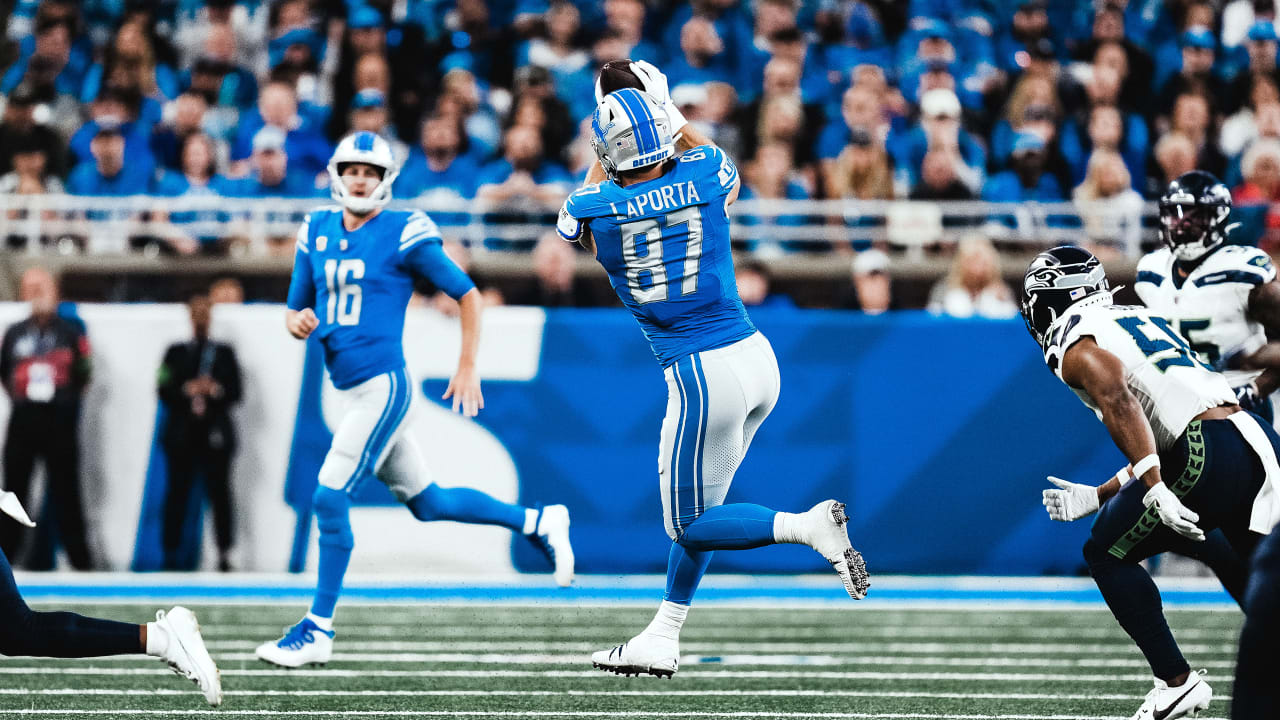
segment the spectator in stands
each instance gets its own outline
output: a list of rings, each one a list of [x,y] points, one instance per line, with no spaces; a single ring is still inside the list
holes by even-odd
[[[743,184],[739,199],[750,200],[807,200],[811,195],[796,178],[793,158],[789,146],[783,143],[774,142],[760,146],[755,157],[743,168]],[[773,227],[793,228],[804,227],[811,219],[803,215],[782,214],[767,210],[740,215],[740,222],[749,227],[745,235],[756,253],[768,250],[777,251],[782,249],[809,251],[823,249],[826,243],[803,242],[812,239],[809,235],[799,239],[780,238],[780,233]]]
[[[1239,153],[1228,160],[1228,169],[1223,178],[1224,182],[1231,186],[1235,186],[1243,180],[1243,176],[1241,167],[1244,154],[1258,142],[1269,139],[1280,140],[1280,101],[1268,101],[1258,106],[1254,123],[1253,135]]]
[[[149,175],[155,167],[155,160],[150,147],[150,128],[137,121],[137,114],[141,97],[134,91],[109,85],[100,93],[90,107],[91,120],[83,125],[70,139],[69,146],[75,163],[82,163],[91,159],[90,143],[98,133],[98,123],[102,121],[115,125],[125,140],[125,152],[131,166],[137,166]]]
[[[83,324],[58,315],[58,287],[52,275],[42,267],[32,267],[21,275],[19,298],[29,303],[31,316],[9,327],[0,346],[0,378],[12,404],[3,456],[4,488],[16,494],[23,505],[30,506],[30,481],[36,460],[42,460],[46,477],[45,513],[57,518],[56,527],[71,565],[78,570],[91,570],[93,563],[87,544],[81,498],[78,425],[83,392],[89,381],[91,366],[89,345]],[[8,558],[17,558],[24,541],[24,531],[15,521],[0,516],[0,547]],[[35,569],[52,569],[52,556],[39,559]],[[50,525],[42,523],[47,533]]]
[[[207,50],[207,40],[210,35],[230,30],[230,38],[224,43],[234,49],[232,54],[225,57],[226,61],[247,68],[266,69],[267,62],[265,52],[268,8],[263,3],[254,7],[231,0],[205,0],[203,7],[178,14],[173,37],[175,46],[180,52],[180,66],[187,67],[198,61],[203,48]]]
[[[258,83],[252,71],[237,62],[237,51],[243,47],[237,44],[237,32],[230,23],[215,23],[208,27],[200,56],[196,58],[190,68],[180,76],[179,85],[183,91],[194,90],[204,96],[210,107],[219,107],[235,113],[250,110],[256,101],[258,93]]]
[[[1155,68],[1151,55],[1139,45],[1128,38],[1125,32],[1126,19],[1123,11],[1112,4],[1099,4],[1094,18],[1091,38],[1079,46],[1077,58],[1083,60],[1092,59],[1095,65],[1100,63],[1116,67],[1123,79],[1122,94],[1128,109],[1139,111],[1145,110],[1151,94],[1150,82]],[[1122,66],[1116,52],[1123,57]]]
[[[0,94],[10,94],[25,78],[36,87],[48,86],[51,91],[49,99],[55,94],[78,97],[84,82],[87,65],[83,63],[83,57],[77,57],[73,47],[74,34],[72,21],[48,17],[37,22],[32,54],[22,56],[8,69],[0,80]]]
[[[1236,218],[1247,224],[1261,226],[1246,229],[1253,230],[1253,235],[1260,237],[1259,246],[1270,251],[1280,245],[1280,201],[1280,140],[1268,138],[1258,140],[1245,153],[1242,161],[1243,183],[1232,190]]]
[[[1274,23],[1265,21],[1258,21],[1248,31],[1244,46],[1248,54],[1249,61],[1247,67],[1239,72],[1222,91],[1227,105],[1215,109],[1227,114],[1235,113],[1250,100],[1253,86],[1259,76],[1269,79],[1272,85],[1280,85],[1280,71],[1277,67],[1277,52],[1280,52],[1280,45]]]
[[[299,115],[297,95],[290,84],[274,80],[263,87],[255,111],[241,117],[238,135],[232,149],[232,161],[239,161],[239,171],[244,172],[245,161],[254,150],[253,144],[258,132],[266,126],[272,127],[284,134],[287,153],[294,165],[290,168],[301,174],[308,174],[313,178],[324,171],[330,155],[330,144]]]
[[[773,292],[771,279],[767,266],[758,260],[749,260],[735,264],[735,280],[743,305],[754,308],[775,309],[792,309],[796,307],[794,300],[787,294]]]
[[[529,209],[553,209],[562,203],[572,181],[568,173],[560,164],[546,158],[543,152],[540,136],[536,129],[517,125],[508,130],[504,139],[504,156],[485,166],[479,175],[477,199],[496,209],[505,209],[522,203]]]
[[[1081,107],[1079,112],[1064,121],[1060,134],[1059,144],[1071,184],[1076,185],[1083,181],[1086,172],[1088,156],[1093,149],[1103,147],[1121,152],[1133,178],[1140,182],[1144,177],[1149,140],[1148,127],[1145,119],[1139,115],[1122,110],[1119,103],[1120,78],[1113,68],[1098,66],[1091,69],[1089,79],[1085,86],[1089,103]]]
[[[989,178],[984,186],[982,196],[984,200],[995,202],[1054,202],[1066,199],[1055,177],[1047,172],[1048,153],[1043,138],[1034,133],[1019,133],[1015,138],[1008,169]]]
[[[679,55],[672,58],[664,65],[663,69],[672,87],[685,83],[696,84],[720,81],[724,76],[715,59],[725,51],[725,44],[714,23],[705,17],[695,15],[687,20],[680,30]]]
[[[456,115],[468,139],[468,144],[480,158],[489,158],[499,149],[501,134],[496,112],[482,94],[475,77],[470,71],[460,68],[454,68],[445,73],[441,82],[441,97],[437,100],[436,113]]]
[[[568,0],[553,0],[549,4],[544,16],[545,30],[543,35],[524,42],[517,53],[517,63],[519,67],[534,66],[546,69],[553,76],[558,77],[576,72],[586,67],[590,61],[590,56],[578,43],[581,26],[581,18],[578,8]]]
[[[552,231],[540,236],[533,250],[531,259],[535,282],[531,291],[522,296],[517,296],[513,304],[549,307],[585,307],[593,304],[590,285],[577,277],[575,272],[576,254],[574,246],[566,242]]]
[[[11,170],[0,177],[0,194],[16,195],[37,194],[62,194],[65,189],[60,179],[49,171],[45,150],[33,139],[12,135],[12,140],[17,143],[11,157]],[[6,246],[12,248],[24,247],[29,242],[40,242],[40,236],[26,234],[23,220],[36,219],[30,215],[31,210],[15,207],[2,216],[7,220],[3,241]],[[46,211],[41,219],[50,220],[56,218],[54,211]]]
[[[180,170],[182,165],[182,145],[187,136],[202,131],[205,116],[208,106],[203,96],[198,93],[187,91],[177,97],[166,109],[167,119],[152,130],[150,138],[150,146],[158,167],[167,170]]]
[[[1247,102],[1221,124],[1218,136],[1219,149],[1229,158],[1230,166],[1226,177],[1232,177],[1234,171],[1238,179],[1239,157],[1249,144],[1261,134],[1260,128],[1264,123],[1262,108],[1280,102],[1280,86],[1267,75],[1256,75],[1251,78],[1252,83],[1247,96]]]
[[[659,46],[644,39],[643,31],[646,18],[646,6],[643,0],[604,0],[603,7],[607,30],[613,33],[627,49],[618,57],[628,57],[634,60],[643,60],[657,64],[665,58],[665,54]]]
[[[893,309],[892,282],[889,272],[890,260],[888,255],[878,248],[869,248],[856,254],[851,264],[851,292],[846,293],[840,308],[858,310],[870,315],[877,315]]]
[[[792,59],[784,57],[773,57],[763,66],[763,89],[760,96],[740,108],[738,115],[739,134],[742,140],[742,152],[747,156],[753,156],[760,143],[759,130],[763,122],[764,108],[771,103],[789,98],[799,103],[802,111],[802,124],[792,147],[793,154],[799,166],[809,166],[815,161],[814,140],[822,130],[823,111],[820,104],[814,102],[806,103],[801,92],[801,66]]]
[[[517,69],[515,76],[515,101],[512,124],[519,124],[518,112],[524,108],[542,121],[536,124],[540,131],[546,155],[550,158],[560,159],[574,135],[575,122],[570,118],[568,106],[556,96],[554,80],[551,72],[540,66],[534,65]]]
[[[456,116],[433,115],[426,118],[422,124],[420,146],[411,152],[396,182],[395,194],[408,198],[429,195],[433,198],[441,196],[457,200],[472,199],[475,195],[480,166],[474,155],[463,151],[463,135]]]
[[[926,308],[932,313],[961,318],[975,317],[1006,318],[1015,316],[1018,312],[1014,297],[1007,284],[1002,280],[998,255],[990,240],[981,235],[968,235],[960,241],[948,275],[933,286]]]
[[[1197,155],[1196,166],[1221,178],[1226,168],[1226,159],[1218,148],[1216,139],[1213,135],[1212,116],[1208,98],[1200,94],[1188,93],[1179,96],[1174,104],[1170,130],[1189,138],[1196,148]]]
[[[963,164],[958,155],[952,150],[939,148],[927,151],[922,163],[919,181],[910,193],[909,198],[913,200],[948,201],[971,200],[976,197],[968,185],[960,177],[956,169]]]
[[[1182,59],[1180,71],[1165,82],[1156,98],[1155,111],[1159,116],[1167,116],[1173,111],[1175,103],[1180,96],[1191,93],[1199,94],[1213,99],[1213,106],[1222,110],[1228,110],[1230,103],[1226,93],[1227,86],[1220,82],[1215,82],[1211,73],[1215,59],[1215,39],[1210,29],[1201,27],[1194,27],[1181,34],[1181,51]]]
[[[851,134],[849,144],[843,149],[832,167],[834,172],[824,182],[830,199],[881,200],[892,200],[895,195],[894,181],[892,164],[881,140],[877,140],[870,132],[857,127]]]
[[[156,61],[154,49],[142,24],[136,21],[126,23],[120,27],[111,45],[107,48],[103,62],[92,67],[86,76],[80,95],[83,102],[91,102],[107,86],[126,89],[140,98],[140,106],[136,120],[147,133],[161,120],[163,103],[176,96],[178,92],[178,78],[170,67]]]
[[[155,194],[171,197],[194,198],[212,198],[222,196],[235,196],[239,191],[236,181],[229,180],[217,172],[218,161],[215,141],[206,133],[195,131],[183,137],[180,149],[180,170],[165,172],[156,184]],[[195,223],[209,223],[226,222],[230,216],[210,205],[198,210],[172,210],[165,208],[157,211],[158,215],[164,216],[177,227],[174,231],[199,242],[200,247],[207,252],[222,250],[224,244],[219,234],[212,233],[189,235],[185,226]]]
[[[212,510],[218,554],[218,570],[225,572],[231,570],[230,554],[233,543],[233,514],[230,474],[236,444],[235,429],[229,410],[241,400],[241,376],[234,348],[209,338],[212,304],[207,295],[198,294],[188,301],[193,336],[191,340],[171,345],[166,351],[158,372],[158,396],[166,411],[166,419],[161,444],[164,449],[168,471],[163,538],[165,553],[165,569],[180,570],[195,569],[180,562],[178,555],[188,514],[188,501],[196,475],[202,475]]]
[[[797,166],[807,167],[808,163],[799,161],[800,157],[806,155],[812,160],[813,134],[806,134],[806,122],[805,109],[796,95],[776,96],[772,97],[766,96],[767,100],[758,112],[758,125],[747,131],[745,138],[741,132],[734,133],[739,145],[755,147],[779,142],[790,148],[792,156],[797,158]]]
[[[1170,182],[1185,173],[1198,168],[1195,144],[1182,133],[1170,132],[1161,137],[1153,149],[1154,166],[1148,177],[1146,197],[1153,200],[1159,198],[1164,192]]]
[[[1099,251],[1118,250],[1133,257],[1140,253],[1142,196],[1132,189],[1131,179],[1122,157],[1115,151],[1096,148],[1090,158],[1084,182],[1074,190],[1072,199],[1079,209],[1089,241]]]
[[[1041,40],[1050,40],[1050,22],[1047,10],[1047,0],[1019,0],[1012,15],[1009,31],[1000,38],[997,60],[1000,69],[1011,75],[1017,75],[1027,68],[1030,62],[1029,51]]]
[[[863,84],[857,84],[845,91],[842,97],[839,118],[835,118],[824,127],[817,141],[817,153],[826,174],[826,167],[830,165],[848,143],[851,132],[856,128],[871,134],[873,138],[883,141],[890,135],[890,126],[880,94],[876,89]]]
[[[92,160],[80,163],[70,174],[67,185],[71,194],[89,196],[125,196],[146,194],[150,188],[151,167],[146,164],[126,161],[126,141],[122,134],[123,124],[118,118],[103,115],[93,123],[95,133],[89,145]]]
[[[1005,106],[1002,119],[997,123],[993,131],[991,149],[995,158],[1010,158],[1014,140],[1018,133],[1035,132],[1045,140],[1047,151],[1052,150],[1062,112],[1055,86],[1050,79],[1039,75],[1024,74],[1015,85]]]
[[[904,173],[910,185],[919,189],[924,171],[924,159],[928,153],[939,153],[935,158],[950,157],[954,166],[946,175],[966,187],[965,197],[974,197],[981,188],[985,176],[986,154],[980,143],[961,126],[961,107],[955,93],[944,89],[935,89],[925,94],[921,101],[921,118],[919,127],[912,129],[896,151],[892,145],[888,148],[893,155],[898,171]],[[922,184],[933,187],[933,183],[926,181]],[[941,176],[935,173],[934,181]]]
[[[45,154],[47,171],[55,175],[65,175],[67,168],[67,145],[61,135],[50,126],[36,120],[37,101],[30,86],[22,85],[8,96],[0,122],[0,175],[13,171],[13,155],[21,148],[38,148]]]
[[[408,156],[408,146],[398,138],[395,127],[390,123],[390,117],[385,96],[379,90],[367,89],[358,92],[352,102],[349,118],[349,126],[350,132],[366,131],[381,135],[391,145],[393,156],[402,166]]]
[[[316,187],[314,174],[307,170],[296,170],[289,152],[286,133],[274,125],[261,127],[253,137],[251,144],[251,170],[248,176],[238,181],[231,190],[236,196],[250,198],[282,197],[291,198],[316,197],[320,195]]]

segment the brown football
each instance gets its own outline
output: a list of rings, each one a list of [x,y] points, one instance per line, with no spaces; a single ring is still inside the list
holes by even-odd
[[[643,88],[640,79],[630,70],[631,58],[607,62],[600,68],[599,81],[602,94],[606,95],[610,93],[626,87]]]

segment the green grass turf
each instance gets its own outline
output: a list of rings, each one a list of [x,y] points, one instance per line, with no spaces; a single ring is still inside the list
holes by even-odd
[[[321,717],[333,713],[457,713],[438,717],[662,717],[922,717],[1128,718],[1150,686],[1149,672],[1140,654],[1105,610],[972,610],[780,609],[695,608],[682,634],[683,665],[674,679],[616,677],[590,669],[589,652],[624,641],[646,624],[652,611],[634,608],[399,606],[341,606],[334,660],[324,668],[277,672],[252,658],[253,648],[298,618],[301,608],[276,605],[194,605],[222,674],[226,698],[220,713],[246,717]],[[0,659],[0,717],[188,717],[207,709],[192,684],[169,673],[159,662],[141,656],[84,660]],[[1217,697],[1207,716],[1228,717],[1235,643],[1242,617],[1236,612],[1178,610],[1167,613],[1193,668],[1206,667]],[[156,608],[142,605],[77,605],[58,608],[133,622],[146,621]]]

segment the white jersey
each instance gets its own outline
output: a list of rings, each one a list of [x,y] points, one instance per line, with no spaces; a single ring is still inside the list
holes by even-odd
[[[1196,358],[1183,338],[1179,336],[1165,319],[1140,307],[1096,304],[1069,308],[1049,330],[1045,353],[1045,361],[1058,377],[1062,379],[1062,359],[1068,349],[1083,337],[1092,337],[1098,346],[1116,356],[1125,367],[1127,385],[1139,401],[1153,431],[1158,449],[1162,451],[1172,447],[1192,420],[1202,412],[1214,407],[1236,403],[1236,397],[1226,379]],[[1084,390],[1072,387],[1077,396],[1102,419],[1099,408]]]
[[[1268,255],[1257,248],[1227,245],[1214,250],[1184,279],[1177,276],[1171,251],[1163,248],[1144,256],[1138,264],[1135,290],[1143,302],[1153,313],[1165,317],[1207,364],[1224,374],[1233,386],[1245,384],[1257,375],[1257,371],[1226,371],[1235,356],[1252,354],[1267,342],[1265,328],[1247,315],[1250,294],[1255,288],[1276,278],[1276,271]]]

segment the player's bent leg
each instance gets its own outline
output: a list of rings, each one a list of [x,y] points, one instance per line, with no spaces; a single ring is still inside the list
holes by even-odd
[[[1275,681],[1275,669],[1280,661],[1280,529],[1276,529],[1260,543],[1253,558],[1252,567],[1245,603],[1246,619],[1241,632],[1232,703],[1232,720],[1262,720],[1280,717],[1280,686]]]
[[[499,525],[526,536],[546,554],[554,568],[554,577],[558,585],[566,588],[573,582],[575,559],[569,539],[569,512],[562,504],[535,509],[503,502],[481,491],[465,487],[442,487],[432,482],[430,471],[413,436],[405,432],[394,442],[377,474],[399,500],[404,502],[416,519],[425,522],[443,520],[476,524]]]

